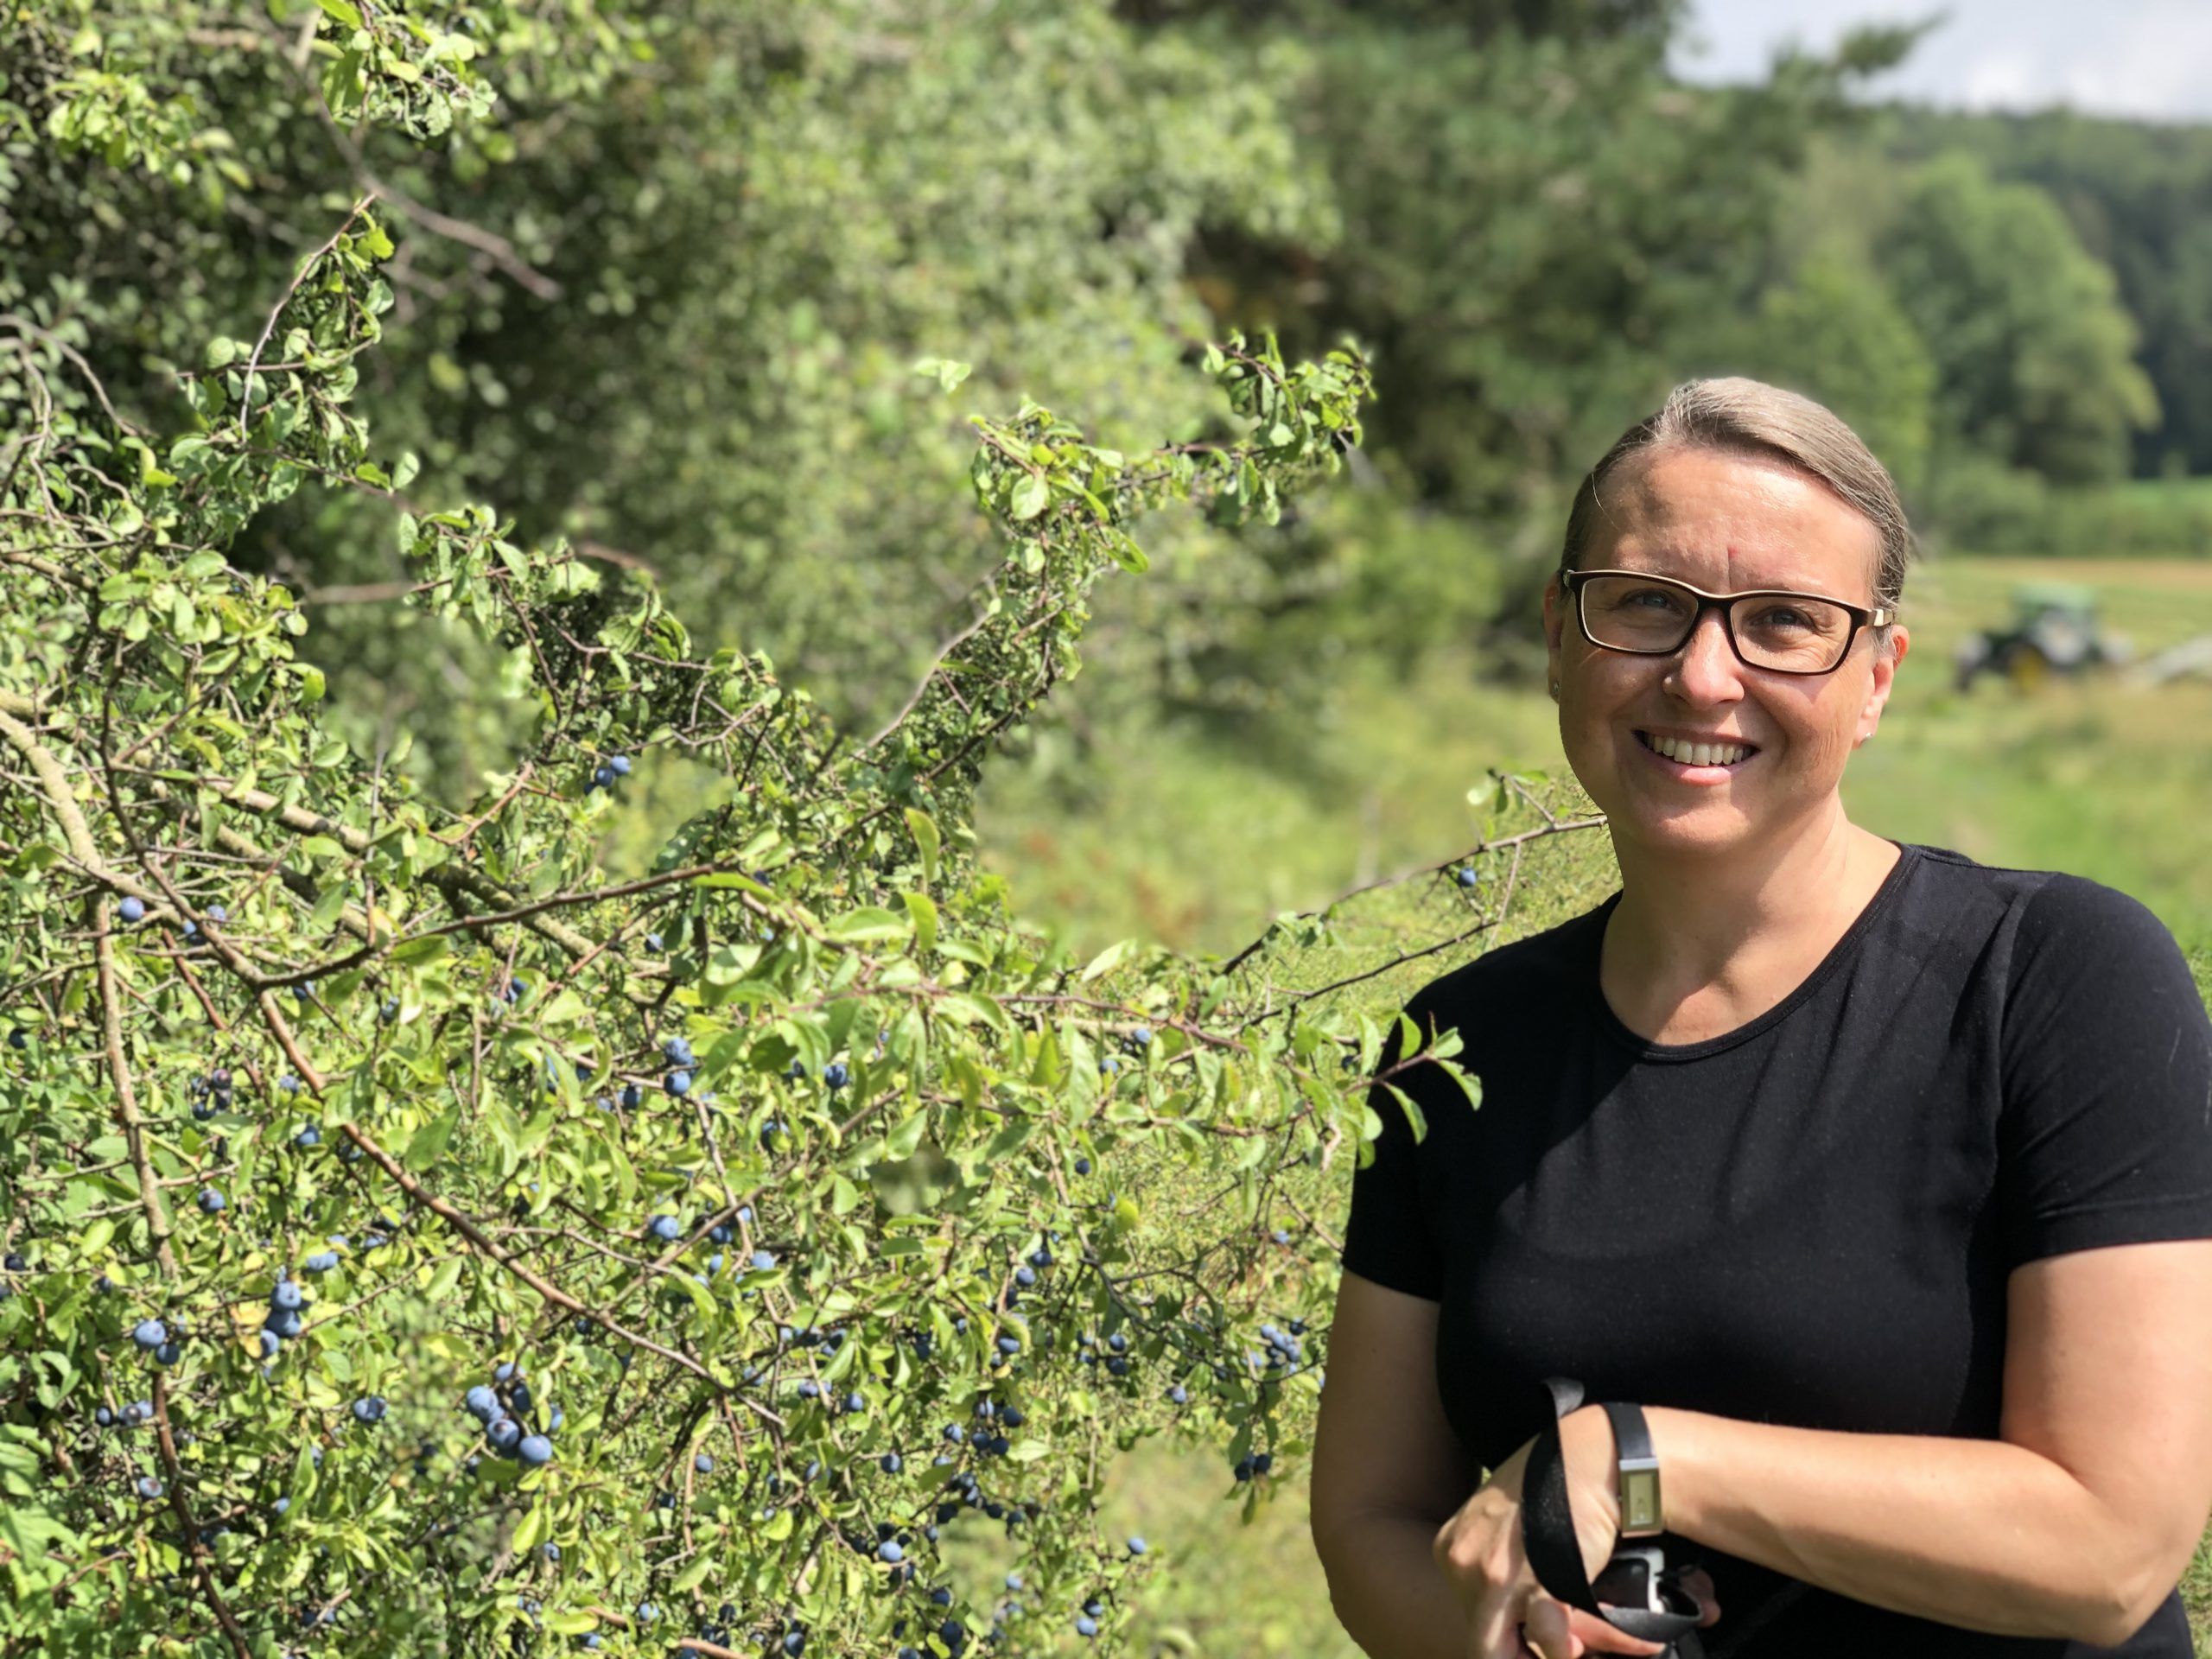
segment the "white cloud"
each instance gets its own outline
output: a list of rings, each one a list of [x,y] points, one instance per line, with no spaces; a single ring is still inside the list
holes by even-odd
[[[2063,104],[2085,112],[2165,120],[2212,120],[2212,4],[2196,0],[1694,0],[1687,38],[1674,54],[1677,72],[1695,81],[1729,81],[1759,78],[1785,41],[1818,50],[1832,47],[1847,29],[1861,24],[1907,22],[1948,10],[1948,20],[1923,39],[1903,66],[1869,86],[1872,96],[1904,98],[1955,108],[2031,110]],[[1709,48],[1700,54],[1688,49],[1697,40]]]

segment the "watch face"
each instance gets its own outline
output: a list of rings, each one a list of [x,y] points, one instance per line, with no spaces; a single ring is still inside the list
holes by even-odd
[[[1633,1470],[1622,1472],[1622,1529],[1624,1533],[1656,1530],[1660,1524],[1660,1496],[1658,1475],[1656,1470]]]

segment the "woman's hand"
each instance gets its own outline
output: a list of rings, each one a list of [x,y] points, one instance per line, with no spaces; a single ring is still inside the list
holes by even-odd
[[[1522,1527],[1522,1480],[1533,1440],[1521,1446],[1440,1530],[1434,1544],[1435,1559],[1467,1611],[1474,1659],[1574,1659],[1588,1652],[1656,1655],[1663,1645],[1633,1637],[1585,1611],[1567,1607],[1540,1587],[1524,1554]],[[1601,1408],[1593,1406],[1571,1412],[1558,1426],[1569,1499],[1586,1575],[1594,1579],[1611,1559],[1619,1538],[1612,1431]],[[1704,1606],[1703,1625],[1719,1617],[1709,1580],[1695,1573],[1688,1580]]]

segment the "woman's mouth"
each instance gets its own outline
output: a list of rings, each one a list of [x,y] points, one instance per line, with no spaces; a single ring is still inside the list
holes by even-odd
[[[1715,782],[1730,776],[1758,753],[1758,747],[1730,741],[1696,741],[1653,734],[1639,729],[1633,732],[1640,748],[1671,774],[1688,782]]]

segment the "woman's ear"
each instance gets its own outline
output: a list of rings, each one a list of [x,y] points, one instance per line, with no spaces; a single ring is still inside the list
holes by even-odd
[[[1552,696],[1556,700],[1560,689],[1565,613],[1564,597],[1559,574],[1554,572],[1546,585],[1542,599],[1548,658],[1547,672]]]
[[[1905,658],[1910,647],[1910,631],[1902,626],[1892,626],[1888,651],[1876,654],[1872,671],[1872,683],[1859,717],[1859,744],[1869,740],[1875,734],[1893,685],[1897,665]]]

